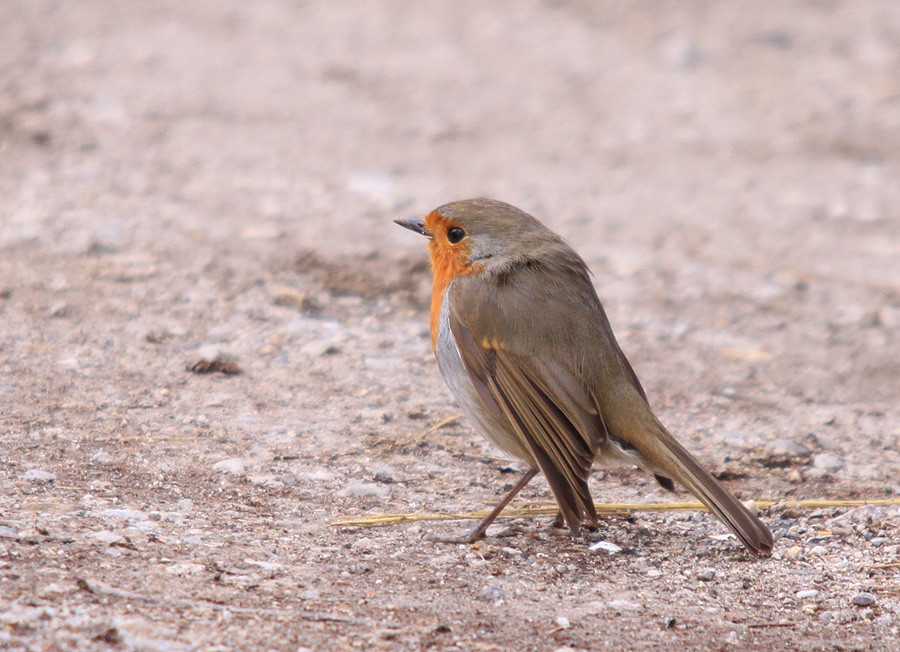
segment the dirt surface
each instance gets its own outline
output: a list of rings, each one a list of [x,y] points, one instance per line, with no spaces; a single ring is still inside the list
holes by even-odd
[[[598,532],[576,539],[541,520],[501,521],[479,546],[438,544],[437,537],[466,532],[472,522],[420,523],[370,530],[328,526],[339,515],[484,509],[515,481],[515,467],[461,421],[425,432],[457,411],[432,359],[426,326],[429,285],[423,239],[392,224],[454,199],[488,195],[526,208],[570,240],[588,261],[614,327],[663,421],[742,499],[893,498],[900,492],[900,7],[896,2],[673,3],[513,2],[168,2],[5,0],[0,11],[0,648],[14,650],[645,650],[890,650],[900,637],[900,511],[895,507],[801,509],[774,507],[760,513],[779,538],[772,559],[751,559],[709,516],[688,512],[608,517]],[[672,500],[637,469],[596,470],[592,490],[600,502]],[[546,484],[535,481],[524,497],[547,500]],[[623,548],[617,553],[587,548],[597,538]]]

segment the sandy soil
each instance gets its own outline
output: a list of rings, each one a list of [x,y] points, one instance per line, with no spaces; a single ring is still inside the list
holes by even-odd
[[[611,517],[585,539],[554,531],[545,520],[502,521],[479,546],[442,545],[434,539],[471,528],[471,522],[420,523],[377,529],[331,527],[336,516],[483,509],[514,481],[514,467],[460,421],[422,434],[457,411],[432,359],[425,324],[429,284],[422,239],[391,224],[457,198],[490,196],[520,205],[569,239],[589,262],[616,331],[664,422],[737,494],[745,499],[894,498],[900,491],[900,8],[896,2],[675,3],[511,2],[166,2],[6,0],[0,10],[0,647],[12,650],[644,650],[890,650],[900,635],[900,510],[896,507],[798,509],[779,506],[761,512],[779,539],[772,559],[752,559],[709,517],[689,512]],[[593,494],[601,502],[672,500],[636,469],[614,468],[595,472]],[[191,373],[190,366],[227,355],[242,373]],[[587,549],[596,537],[622,547],[617,554]],[[535,481],[525,497],[546,501],[547,485]]]

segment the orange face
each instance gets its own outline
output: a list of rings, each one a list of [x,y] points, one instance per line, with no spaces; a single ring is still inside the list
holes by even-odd
[[[439,323],[444,292],[451,281],[458,276],[474,273],[481,269],[480,265],[470,265],[471,246],[468,235],[461,224],[435,211],[433,211],[425,217],[424,224],[432,236],[428,243],[433,276],[433,289],[430,320],[430,326],[432,345],[436,349]]]

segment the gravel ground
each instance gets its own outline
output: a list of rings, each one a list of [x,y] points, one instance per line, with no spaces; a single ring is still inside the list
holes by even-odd
[[[165,2],[8,0],[0,4],[0,648],[14,650],[645,650],[892,650],[900,634],[900,506],[800,509],[779,504],[760,513],[779,538],[771,559],[751,559],[714,519],[692,512],[607,517],[598,532],[577,538],[550,528],[549,519],[502,521],[477,546],[447,545],[436,539],[471,528],[468,522],[426,522],[376,529],[331,527],[339,515],[480,510],[499,497],[517,469],[460,421],[427,431],[458,411],[438,374],[427,336],[428,273],[422,239],[391,224],[451,200],[487,195],[521,206],[567,237],[586,258],[617,333],[662,419],[733,492],[745,499],[893,499],[900,493],[900,9],[896,2],[673,3],[511,2]],[[605,468],[594,472],[593,493],[601,503],[671,500],[637,469]],[[535,481],[524,496],[548,500],[546,484]],[[619,552],[588,548],[597,539],[617,545]]]

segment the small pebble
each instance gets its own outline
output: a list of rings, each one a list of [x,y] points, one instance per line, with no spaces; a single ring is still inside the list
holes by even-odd
[[[810,549],[809,552],[811,555],[818,556],[824,556],[828,554],[828,550],[824,546],[818,545]]]
[[[271,562],[256,560],[246,559],[244,563],[258,567],[265,571],[270,572],[277,572],[283,570],[283,565],[279,563],[275,562]]]
[[[371,538],[366,537],[362,537],[351,544],[352,548],[359,551],[366,552],[373,550],[376,546],[374,542]]]
[[[101,530],[103,531],[94,532],[89,535],[89,537],[95,540],[109,545],[125,543],[125,539],[120,535],[108,530]]]
[[[829,471],[833,471],[841,469],[844,465],[844,461],[840,458],[834,455],[827,453],[820,453],[815,456],[812,463],[814,468]]]
[[[649,578],[655,578],[659,577],[663,574],[660,570],[656,569],[650,569],[646,572],[646,576]]]
[[[807,590],[802,590],[795,593],[795,597],[799,600],[813,598],[819,595],[819,591],[814,589],[809,589]]]
[[[831,622],[833,618],[833,611],[827,610],[819,614],[818,618],[819,622],[823,624],[827,624]]]
[[[805,457],[810,455],[811,451],[805,446],[797,442],[789,440],[777,440],[766,446],[766,452],[770,458],[782,457],[791,458]]]
[[[510,598],[512,595],[509,591],[495,585],[488,585],[479,591],[479,597],[488,600],[493,601]]]
[[[34,484],[45,484],[50,483],[56,480],[56,475],[50,472],[37,469],[32,469],[25,472],[19,476],[19,479]]]
[[[362,497],[387,498],[391,495],[391,486],[383,484],[373,483],[353,483],[336,493],[338,497],[349,497],[347,496]]]
[[[842,625],[856,621],[858,617],[857,613],[853,611],[841,611],[834,616],[834,620],[836,624]]]
[[[48,309],[47,313],[49,317],[55,318],[64,317],[68,316],[70,311],[67,302],[59,301],[52,304]]]
[[[53,582],[42,587],[38,592],[38,596],[45,599],[57,597],[63,595],[74,593],[79,590],[77,585],[73,582]]]
[[[613,599],[606,604],[608,608],[613,610],[628,611],[638,611],[644,608],[641,604],[627,600],[621,599]]]
[[[17,629],[25,631],[36,629],[40,624],[52,620],[56,615],[56,610],[46,606],[35,607],[20,604],[15,601],[8,605],[4,605],[4,609],[0,614],[0,625],[5,626],[1,629],[5,632],[9,629],[15,630]],[[1,637],[0,641],[4,641]]]
[[[0,538],[19,538],[19,532],[15,529],[11,527],[5,526],[0,525]]]
[[[712,569],[707,569],[698,575],[698,579],[702,581],[707,582],[712,581],[715,577],[715,571]]]
[[[149,537],[145,531],[135,525],[128,527],[123,530],[123,535],[130,544],[134,547],[145,547],[149,542]]]
[[[593,551],[602,550],[606,551],[610,554],[614,554],[619,552],[623,549],[615,544],[611,542],[605,541],[598,541],[589,546],[589,550]]]
[[[223,354],[219,354],[214,357],[202,357],[194,363],[187,367],[188,371],[198,374],[221,373],[227,375],[236,375],[242,373],[236,362],[228,356]],[[198,419],[198,421],[203,421],[203,419]]]
[[[870,593],[865,592],[861,592],[853,597],[850,602],[855,606],[860,607],[868,607],[873,606],[876,602],[875,596]]]
[[[872,546],[877,547],[881,547],[885,542],[885,538],[881,537],[874,537],[876,538],[872,538],[870,542]]]
[[[427,418],[429,416],[429,412],[425,406],[420,404],[412,408],[407,410],[405,416],[412,420],[419,420]]]
[[[254,485],[270,486],[283,486],[280,480],[280,478],[272,474],[252,474],[247,476],[247,480]]]
[[[222,460],[212,465],[213,470],[225,473],[240,475],[245,473],[245,468],[244,464],[240,458],[227,458],[229,459]]]
[[[321,308],[315,297],[290,287],[282,286],[275,289],[273,295],[274,303],[277,305],[294,308],[306,312],[318,312]]]
[[[188,576],[197,575],[203,572],[207,568],[202,564],[187,562],[178,562],[165,567],[165,572],[172,575],[181,576]]]
[[[138,510],[128,509],[107,509],[100,512],[100,516],[108,518],[122,519],[136,521],[144,521],[147,517],[144,513]]]
[[[380,483],[391,484],[397,482],[396,473],[392,468],[382,467],[374,471],[373,479]]]
[[[563,629],[566,629],[570,627],[570,621],[567,617],[563,616],[556,617],[556,622],[557,626]]]
[[[873,505],[864,505],[850,510],[834,520],[845,524],[877,525],[882,521],[886,514],[885,508]]]
[[[304,345],[299,349],[301,353],[307,356],[315,358],[322,357],[328,355],[335,355],[341,351],[336,342],[324,340],[313,340]]]
[[[335,473],[322,469],[318,469],[310,472],[302,472],[297,474],[297,479],[307,482],[325,482],[335,479]]]
[[[145,534],[156,534],[159,530],[159,525],[154,521],[141,521],[138,523],[136,523],[127,529],[134,529]]]
[[[787,550],[784,554],[784,559],[796,559],[800,557],[802,553],[802,548],[799,546],[793,546]]]

